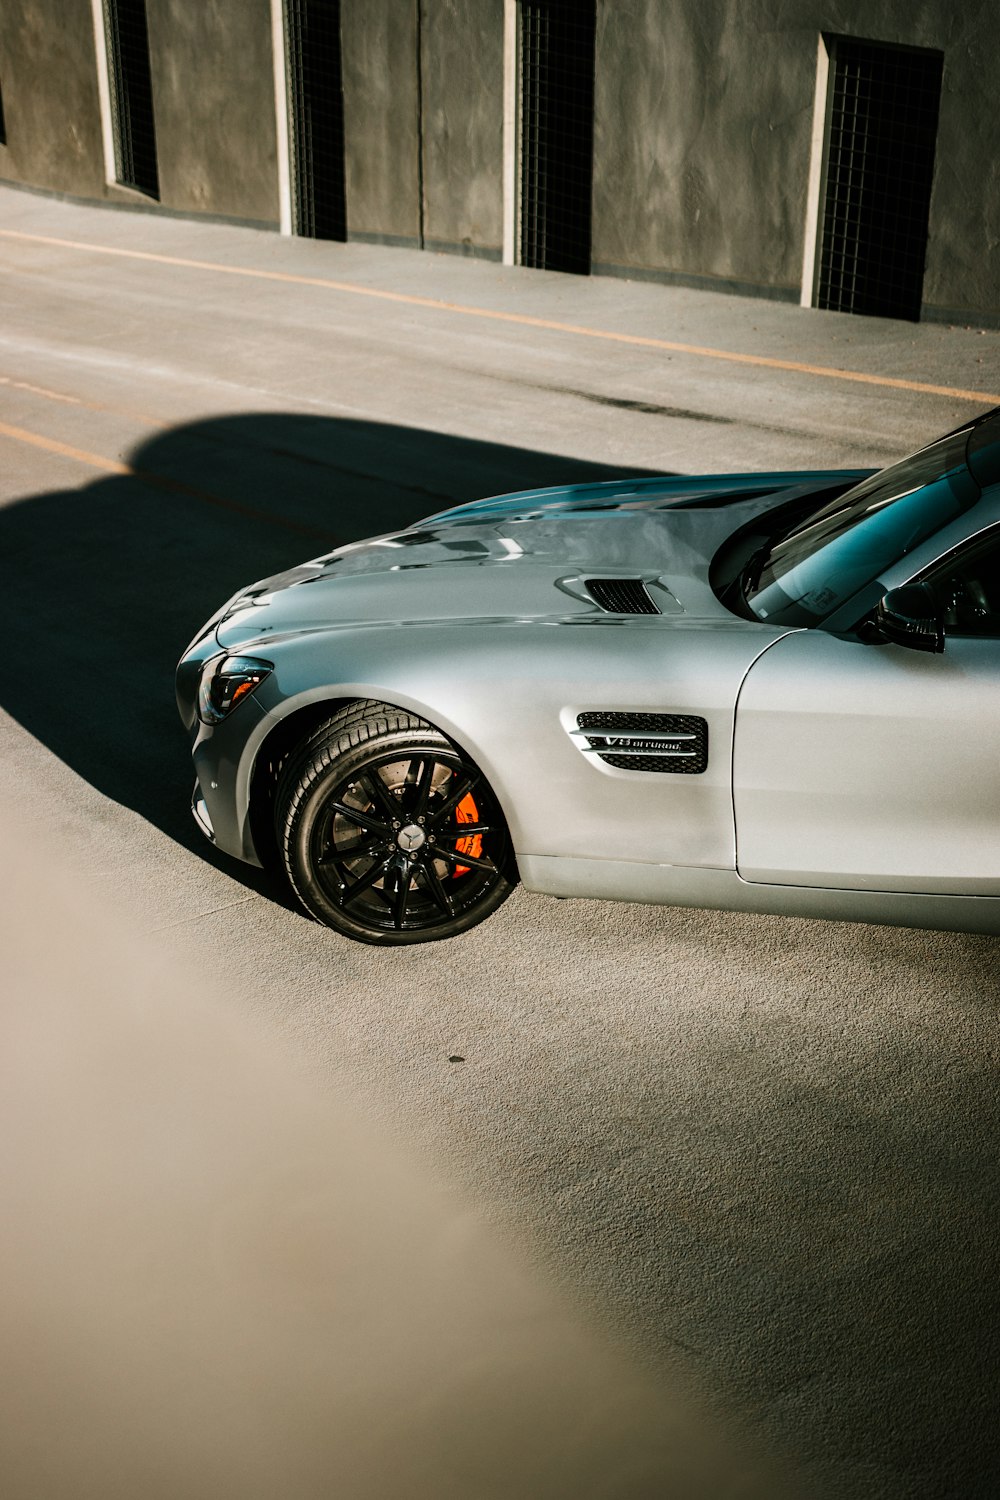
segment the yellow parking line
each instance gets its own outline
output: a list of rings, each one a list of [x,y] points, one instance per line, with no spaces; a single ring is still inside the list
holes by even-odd
[[[140,412],[130,411],[37,385],[7,376],[0,376],[0,385],[38,395],[52,401],[79,406],[97,412],[109,412],[119,416],[124,416],[150,426],[163,429],[169,427],[169,423]]]
[[[961,400],[989,406],[1000,404],[1000,394],[943,386],[862,372],[694,345],[647,336],[587,327],[528,315],[461,304],[433,298],[373,288],[334,279],[211,262],[8,230],[0,230],[3,237],[226,275],[314,287],[450,313],[710,359]]]
[[[0,376],[0,385],[44,396],[49,399],[75,405],[88,406],[94,409],[91,403],[87,403],[81,398],[58,392],[23,381],[17,380],[11,377]]]
[[[16,441],[22,442],[108,472],[128,475],[136,473],[128,464],[68,445],[58,440],[36,434],[22,428],[0,423],[0,434]]]
[[[328,546],[338,545],[336,538],[327,530],[298,522],[290,518],[257,509],[173,479],[136,468],[127,463],[69,445],[16,426],[0,422],[0,435],[76,461],[105,472],[134,478],[149,486],[236,513],[244,517],[274,525],[308,536],[321,539]]]

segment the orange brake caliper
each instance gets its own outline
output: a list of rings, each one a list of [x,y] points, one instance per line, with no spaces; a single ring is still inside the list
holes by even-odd
[[[478,809],[470,792],[455,808],[456,821],[460,823],[475,823],[479,821]],[[466,854],[473,858],[480,858],[482,853],[482,834],[475,834],[456,842],[456,852]],[[468,873],[471,867],[456,866],[453,873],[456,877]]]

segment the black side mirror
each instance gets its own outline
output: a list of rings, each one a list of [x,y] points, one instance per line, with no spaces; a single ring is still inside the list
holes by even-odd
[[[876,607],[875,620],[881,636],[892,643],[927,652],[939,653],[944,651],[944,639],[943,618],[935,592],[930,583],[923,582],[904,585],[891,590],[884,596]]]

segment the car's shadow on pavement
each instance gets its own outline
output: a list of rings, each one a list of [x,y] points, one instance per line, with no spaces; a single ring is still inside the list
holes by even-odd
[[[204,620],[240,586],[360,537],[398,529],[453,504],[521,488],[622,477],[641,472],[393,425],[295,414],[264,413],[213,418],[161,432],[126,457],[131,471],[74,489],[18,499],[0,510],[0,556],[3,560],[6,644],[0,703],[23,727],[106,797],[131,808],[174,840],[223,865],[231,875],[281,901],[276,881],[217,854],[198,832],[188,811],[192,772],[172,693],[175,661]]]

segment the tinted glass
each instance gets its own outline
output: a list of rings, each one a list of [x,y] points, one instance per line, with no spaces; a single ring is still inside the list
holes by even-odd
[[[970,469],[980,488],[984,489],[1000,481],[1000,407],[978,423],[969,438],[967,460]]]
[[[960,558],[954,558],[931,577],[941,601],[944,626],[947,635],[1000,637],[1000,528],[993,528],[987,536],[965,551]]]
[[[746,601],[756,615],[772,624],[816,625],[886,569],[974,503],[980,492],[965,463],[967,429],[949,436],[869,478],[819,510],[771,547],[755,580],[746,591]]]

